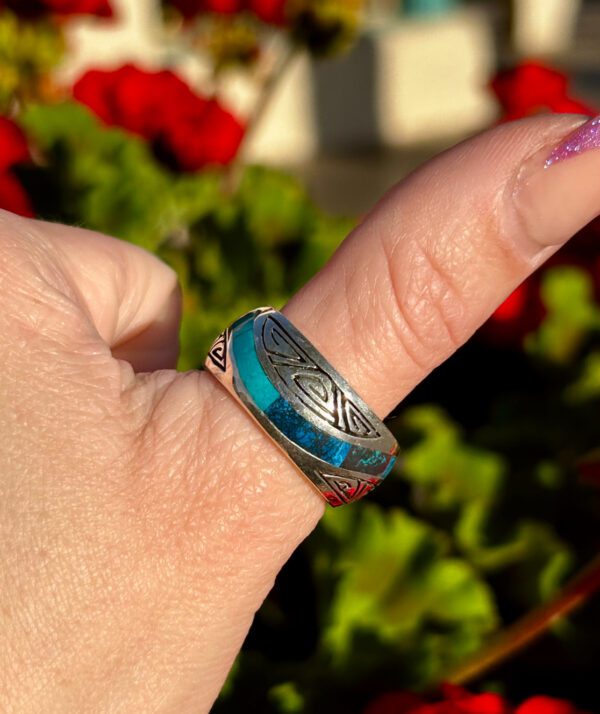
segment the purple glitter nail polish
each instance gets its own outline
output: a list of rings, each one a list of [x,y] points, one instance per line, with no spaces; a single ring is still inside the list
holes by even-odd
[[[583,124],[558,145],[550,154],[545,163],[545,169],[554,164],[582,153],[588,150],[593,149],[600,148],[600,115]]]

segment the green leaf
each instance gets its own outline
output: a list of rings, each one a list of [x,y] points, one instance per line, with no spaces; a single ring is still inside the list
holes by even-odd
[[[313,217],[313,208],[309,201],[305,190],[297,179],[288,175],[261,167],[250,167],[245,171],[239,193],[240,204],[250,233],[258,244],[270,247],[291,242],[307,232],[307,228]]]
[[[571,361],[577,353],[585,337],[589,332],[600,328],[600,309],[594,300],[593,283],[591,276],[581,268],[562,266],[547,271],[544,275],[541,287],[541,298],[547,310],[547,315],[539,329],[525,339],[526,349],[532,354],[557,363],[566,363]]]
[[[403,416],[403,424],[408,428],[420,432],[422,438],[414,445],[404,451],[402,473],[410,481],[420,489],[419,500],[425,509],[438,510],[448,509],[480,499],[489,500],[493,498],[502,482],[505,465],[500,456],[464,443],[459,430],[439,408],[432,406],[422,406],[406,411]]]
[[[578,379],[566,389],[565,396],[567,401],[575,404],[588,401],[588,400],[600,398],[600,350],[589,354],[582,363]]]
[[[40,93],[44,77],[59,63],[64,51],[64,42],[62,34],[57,24],[46,20],[34,22],[19,20],[16,15],[7,10],[0,10],[0,111],[4,112],[15,98],[20,102],[29,100]]]
[[[373,632],[381,642],[393,643],[400,648],[408,647],[427,635],[429,624],[438,638],[440,629],[447,634],[441,638],[445,641],[468,639],[466,650],[478,645],[484,635],[496,627],[497,619],[493,597],[489,588],[466,561],[449,555],[449,542],[441,533],[397,508],[384,513],[372,503],[362,508],[353,529],[351,546],[346,549],[338,562],[340,578],[332,601],[324,636],[326,644],[337,660],[344,661],[352,656],[352,641],[361,632]],[[452,651],[463,653],[465,647],[456,644],[444,650],[450,657]]]
[[[283,714],[294,714],[304,711],[304,699],[293,682],[284,682],[273,687],[269,690],[268,697],[275,706],[277,710]]]

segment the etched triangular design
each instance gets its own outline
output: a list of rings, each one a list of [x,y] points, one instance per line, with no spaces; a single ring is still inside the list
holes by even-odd
[[[367,480],[356,477],[345,477],[340,475],[321,472],[319,474],[339,499],[345,503],[360,499],[374,488],[374,484]]]
[[[298,366],[318,368],[293,340],[272,318],[268,318],[265,322],[263,329],[263,344],[273,364],[279,366],[298,367]]]
[[[209,351],[208,356],[215,366],[222,371],[226,373],[227,363],[227,355],[226,332],[222,332],[214,341]]]

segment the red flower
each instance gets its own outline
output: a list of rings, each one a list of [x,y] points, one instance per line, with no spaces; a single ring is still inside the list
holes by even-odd
[[[113,71],[92,70],[83,75],[73,87],[74,97],[87,106],[107,124],[120,127],[149,141],[159,158],[181,170],[194,171],[208,165],[225,165],[235,157],[244,134],[243,125],[215,100],[207,100],[197,95],[176,75],[170,71],[148,72],[130,65]]]
[[[576,265],[589,272],[594,281],[596,296],[600,301],[600,260],[598,248],[600,236],[600,223],[595,221],[584,229],[563,249],[549,260],[540,273],[530,278],[514,292],[507,299],[496,311],[482,329],[481,334],[493,341],[520,346],[524,337],[538,327],[544,318],[544,309],[539,292],[541,276],[545,270],[557,265]],[[537,62],[530,61],[523,63],[512,69],[499,73],[491,84],[503,110],[503,120],[513,120],[544,111],[593,115],[598,113],[595,109],[570,96],[568,79],[562,72]]]
[[[6,7],[21,17],[34,18],[49,14],[65,16],[82,15],[92,15],[104,17],[112,17],[113,13],[109,0],[0,0],[0,7]]]
[[[537,696],[529,699],[516,709],[515,714],[578,714],[576,707],[568,701],[553,699],[543,696]]]
[[[573,113],[593,115],[597,113],[594,109],[569,95],[569,84],[566,75],[552,68],[538,62],[531,61],[523,63],[512,69],[500,73],[492,80],[491,87],[499,101],[503,110],[503,119],[507,121],[521,118],[534,114],[546,111],[558,113]]]
[[[540,284],[546,271],[559,266],[572,266],[587,272],[593,282],[596,302],[600,302],[600,219],[595,219],[583,229],[557,253],[550,258],[538,272],[529,278],[511,294],[493,314],[480,331],[480,335],[492,342],[520,347],[525,336],[538,328],[545,316],[545,309],[540,296]]]
[[[247,0],[248,4],[248,9],[264,22],[268,24],[277,25],[284,25],[286,22],[286,0]]]
[[[510,714],[509,708],[505,701],[498,695],[492,693],[472,694],[461,688],[451,685],[445,685],[442,690],[446,701],[430,704],[423,704],[408,714]]]
[[[247,10],[266,23],[276,25],[283,25],[286,21],[286,0],[169,0],[169,4],[177,8],[187,21],[203,13],[233,14]]]
[[[170,4],[178,9],[185,19],[191,19],[202,13],[210,12],[227,15],[239,12],[243,9],[243,5],[242,0],[171,0]]]
[[[29,160],[30,155],[26,138],[21,129],[11,120],[0,116],[0,173],[2,173],[19,163],[23,163]]]
[[[542,696],[537,696],[529,699],[514,710],[501,696],[492,693],[472,694],[459,687],[445,686],[443,690],[444,700],[434,703],[428,703],[423,699],[414,695],[401,692],[384,694],[373,702],[364,710],[364,714],[585,714],[569,702]]]
[[[168,156],[172,157],[180,168],[185,171],[193,171],[205,165],[225,165],[231,162],[235,156],[243,137],[243,127],[233,116],[219,105],[214,99],[205,103],[203,110],[198,116],[185,117],[179,131],[161,137],[160,146]]]
[[[17,164],[27,162],[30,158],[26,137],[18,126],[8,118],[0,117],[0,208],[28,217],[33,217],[34,214],[28,197],[18,180],[13,174],[12,169]]]
[[[422,705],[423,701],[421,697],[409,692],[389,692],[380,696],[368,705],[363,714],[409,714]]]
[[[540,274],[536,274],[517,287],[496,310],[482,328],[480,334],[485,338],[494,343],[517,347],[521,347],[525,337],[540,325],[545,315],[545,309],[540,296]]]

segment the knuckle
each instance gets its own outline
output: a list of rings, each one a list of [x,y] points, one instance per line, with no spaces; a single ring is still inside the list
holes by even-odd
[[[427,372],[439,361],[440,355],[453,353],[467,337],[463,334],[465,308],[463,294],[453,280],[454,257],[448,254],[448,242],[444,248],[441,256],[439,245],[416,239],[411,242],[410,249],[402,252],[402,262],[383,239],[381,245],[385,267],[385,278],[383,288],[388,298],[385,303],[389,306],[387,313],[388,324],[405,352],[421,371]]]
[[[66,335],[72,336],[79,333],[83,324],[78,306],[77,297],[49,243],[33,221],[2,213],[0,217],[0,292],[4,307],[0,320],[0,332],[11,338],[9,342],[36,344],[40,341],[53,345],[62,344]]]

